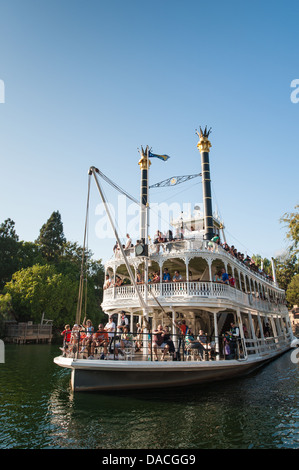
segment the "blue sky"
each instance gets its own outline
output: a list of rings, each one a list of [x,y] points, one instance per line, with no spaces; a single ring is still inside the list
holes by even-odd
[[[286,247],[285,230],[279,219],[285,212],[292,211],[298,202],[299,105],[291,102],[291,81],[299,78],[298,41],[299,2],[241,1],[192,1],[162,0],[158,1],[80,0],[0,0],[0,79],[5,83],[5,102],[0,104],[0,179],[1,191],[0,222],[9,217],[14,220],[21,240],[32,241],[37,238],[40,228],[54,210],[60,210],[67,239],[83,243],[88,170],[92,164],[138,199],[140,179],[138,147],[149,145],[155,153],[166,153],[172,157],[166,163],[153,159],[150,171],[150,184],[172,176],[199,173],[201,169],[195,129],[207,125],[212,128],[210,161],[214,201],[213,208],[217,208],[225,223],[227,240],[242,251],[267,257],[275,256]],[[152,190],[150,197],[152,203],[188,202],[192,205],[203,200],[200,180],[193,180],[175,188]],[[101,200],[93,183],[90,208],[89,247],[97,258],[108,259],[115,239],[98,238],[95,229],[99,220],[96,209]],[[117,196],[106,184],[105,191],[112,204],[117,205]]]

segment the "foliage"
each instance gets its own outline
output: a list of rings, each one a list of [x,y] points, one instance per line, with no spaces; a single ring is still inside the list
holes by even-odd
[[[96,325],[103,315],[100,306],[102,299],[102,288],[104,281],[104,270],[101,260],[93,260],[91,251],[85,250],[77,243],[66,241],[63,234],[63,226],[59,212],[54,212],[41,229],[39,238],[36,243],[20,241],[15,229],[15,224],[10,218],[0,225],[0,254],[1,258],[0,271],[0,289],[4,292],[0,297],[0,320],[6,319],[10,315],[14,315],[18,321],[29,321],[40,322],[43,312],[46,317],[54,321],[54,325],[60,327],[67,323],[74,323],[76,314],[81,267],[84,267],[82,274],[87,287],[86,300],[82,309],[82,315],[86,314]]]
[[[12,314],[12,300],[11,296],[8,292],[7,294],[0,294],[0,334],[1,336],[4,332],[4,322],[8,320],[14,320],[14,316]]]
[[[61,254],[63,253],[63,247],[66,241],[63,231],[63,226],[60,213],[57,211],[52,213],[50,217],[47,221],[42,227],[40,231],[40,235],[36,241],[44,258],[49,262],[56,262]]]
[[[35,243],[29,242],[19,241],[19,238],[14,229],[15,222],[10,219],[6,219],[0,226],[0,257],[1,261],[0,266],[0,289],[2,290],[6,282],[10,281],[13,273],[19,270],[33,265],[38,263],[42,264],[44,262],[38,247]]]
[[[15,223],[10,219],[6,219],[0,226],[0,254],[1,258],[0,269],[0,290],[4,285],[10,279],[12,275],[19,267],[18,256],[19,246],[18,237],[16,234],[14,227]]]
[[[298,247],[299,241],[299,205],[296,205],[295,208],[296,212],[286,213],[281,217],[280,221],[283,223],[287,224],[288,232],[286,236],[291,242],[291,250],[294,254],[298,254],[299,251],[297,247]]]
[[[290,282],[296,273],[298,273],[299,267],[297,258],[295,254],[286,253],[286,254],[275,259],[276,271],[276,275],[277,281],[280,287],[286,291]]]
[[[272,275],[272,269],[271,262],[270,260],[266,258],[262,258],[261,255],[257,254],[258,255],[253,255],[252,258],[258,268],[261,269],[262,263],[263,265],[263,271],[268,275]]]
[[[299,305],[299,274],[296,274],[292,279],[288,286],[286,294],[287,302],[288,302],[290,306]]]
[[[46,317],[53,320],[55,324],[60,324],[62,319],[69,322],[74,316],[74,312],[76,307],[78,284],[66,276],[56,272],[55,267],[50,265],[36,265],[21,270],[13,274],[11,281],[5,285],[5,292],[11,295],[13,308],[18,321],[26,321],[31,320],[39,323],[44,312]]]

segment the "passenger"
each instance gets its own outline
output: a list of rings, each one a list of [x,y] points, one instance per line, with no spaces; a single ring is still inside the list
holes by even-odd
[[[136,346],[135,352],[141,351],[140,350],[141,348],[143,343],[142,340],[142,334],[143,330],[140,324],[141,323],[137,323],[136,325],[137,329],[137,334],[135,344],[135,348]]]
[[[125,311],[121,311],[122,317],[121,315],[120,325],[118,325],[118,329],[123,331],[124,328],[127,328],[129,331],[129,321],[127,317],[126,316]]]
[[[189,329],[185,337],[186,350],[197,349],[199,353],[199,354],[203,359],[203,356],[205,349],[201,343],[201,342],[195,339],[193,333],[191,329]]]
[[[179,272],[179,271],[176,270],[173,277],[173,282],[180,282],[182,281],[182,277]]]
[[[245,324],[242,325],[243,329],[244,337],[246,339],[250,338],[249,337],[247,328]]]
[[[168,345],[169,349],[168,350],[170,354],[171,355],[173,356],[173,360],[176,360],[176,353],[174,344],[171,338],[171,337],[168,325],[167,327],[166,325],[164,328],[164,342]]]
[[[72,330],[70,329],[70,325],[69,324],[65,325],[64,331],[60,334],[63,336],[63,348],[60,349],[64,352],[65,355],[68,351],[69,345],[71,341]]]
[[[113,316],[111,316],[110,315],[109,320],[107,324],[106,322],[105,329],[108,333],[109,341],[109,352],[113,351],[112,350],[112,345],[114,338],[116,326],[113,320]]]
[[[131,251],[132,241],[129,234],[126,234],[127,239],[124,249],[127,255],[130,254]]]
[[[222,282],[222,280],[221,271],[218,271],[214,276],[214,282]]]
[[[229,284],[229,279],[228,275],[223,267],[221,271],[222,275],[222,280],[220,281],[224,284]]]
[[[118,242],[116,241],[114,246],[113,249],[114,254],[116,255],[116,254],[118,247]]]
[[[93,340],[91,346],[91,355],[93,358],[95,348],[102,347],[103,349],[103,353],[100,358],[100,359],[104,359],[107,355],[108,351],[107,348],[109,344],[109,337],[107,332],[104,328],[103,324],[99,324],[97,332],[93,334]]]
[[[229,280],[229,284],[231,287],[235,287],[235,278],[231,276],[233,275],[229,274],[228,276]]]
[[[209,355],[209,351],[211,347],[209,341],[208,343],[208,338],[207,336],[202,329],[200,330],[199,331],[199,336],[197,338],[198,340],[202,345],[204,349],[206,354]]]
[[[239,328],[233,321],[230,325],[231,325],[230,333],[231,335],[230,345],[231,353],[234,357],[235,358],[237,358],[238,346],[238,339],[240,335]]]
[[[264,336],[266,337],[270,337],[271,335],[270,326],[268,322],[267,322],[264,327]]]
[[[224,352],[225,360],[230,360],[234,358],[232,352],[231,354],[230,342],[228,341],[226,341],[224,347]]]
[[[123,280],[119,277],[121,276],[116,275],[116,277],[115,281],[114,286],[117,287],[121,286],[123,284]]]
[[[158,353],[157,355],[158,348],[163,349],[162,360],[164,360],[165,354],[169,349],[169,347],[164,341],[164,339],[165,333],[161,324],[159,324],[157,330],[153,330],[153,349],[155,357],[155,360],[158,361]]]
[[[160,277],[158,273],[159,272],[155,272],[153,275],[153,283],[159,283],[160,281]]]
[[[171,278],[167,268],[165,268],[164,271],[163,278],[163,282],[170,282],[171,280]]]
[[[123,328],[123,334],[122,332],[120,343],[120,347],[123,349],[127,347],[132,347],[133,345],[133,338],[132,334],[129,333],[129,329],[126,327]]]
[[[85,350],[87,345],[88,348],[88,352],[90,353],[90,348],[92,340],[92,336],[94,332],[94,328],[93,328],[91,320],[87,320],[85,325],[85,320],[84,318],[83,324],[83,328],[85,328],[86,332],[86,334],[82,342],[82,349],[81,347],[80,353],[83,353]]]
[[[208,242],[208,248],[211,252],[212,251],[216,250],[217,246],[220,244],[220,240],[218,235],[216,235],[209,241]]]
[[[111,285],[111,280],[109,274],[106,274],[106,279],[104,285],[104,287],[102,288],[106,289],[110,287]]]
[[[169,242],[173,241],[173,234],[171,230],[167,230],[169,231],[166,233],[166,238]]]
[[[71,348],[70,352],[74,353],[75,354],[78,350],[78,349],[80,342],[80,333],[81,325],[75,324],[73,325],[71,336]]]

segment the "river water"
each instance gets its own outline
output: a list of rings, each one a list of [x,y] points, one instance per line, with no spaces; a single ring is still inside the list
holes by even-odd
[[[106,393],[73,393],[70,388],[70,372],[55,365],[52,359],[60,353],[58,345],[5,345],[5,363],[0,365],[0,449],[249,449],[299,448],[299,364],[291,361],[291,351],[287,353],[245,378],[184,389],[171,390]]]

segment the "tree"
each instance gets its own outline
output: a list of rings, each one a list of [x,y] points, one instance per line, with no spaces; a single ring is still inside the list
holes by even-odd
[[[299,274],[296,274],[292,279],[288,286],[286,294],[287,301],[290,306],[297,305],[299,305]]]
[[[8,320],[15,320],[14,315],[13,317],[12,302],[11,294],[7,293],[5,295],[1,294],[0,295],[0,335],[4,334],[4,322]]]
[[[57,273],[53,265],[36,265],[21,270],[13,274],[12,280],[5,285],[5,293],[10,294],[14,313],[19,321],[26,321],[31,320],[39,323],[44,312],[46,317],[53,320],[53,325],[60,326],[67,322],[73,322],[75,317],[78,288],[78,282],[74,281],[67,276]]]
[[[57,211],[52,213],[50,217],[40,230],[40,234],[36,242],[39,246],[42,254],[45,259],[49,262],[56,262],[61,254],[63,253],[63,247],[66,241],[63,231],[63,226],[60,213]]]
[[[19,243],[19,238],[15,231],[15,222],[10,219],[6,219],[0,226],[0,257],[1,261],[0,266],[0,289],[2,289],[6,282],[10,280],[12,275],[19,267],[18,257]]]
[[[0,237],[3,238],[10,238],[15,240],[16,241],[20,240],[19,239],[18,235],[16,234],[15,227],[15,223],[12,219],[8,218],[1,224],[0,229]]]
[[[257,266],[260,270],[263,263],[263,271],[268,275],[272,275],[272,271],[271,262],[270,260],[266,258],[262,258],[261,255],[257,254],[258,255],[253,255],[252,258],[254,261],[256,266]]]
[[[276,271],[276,278],[279,285],[281,289],[287,290],[288,286],[295,274],[297,274],[299,269],[298,263],[297,256],[288,252],[283,256],[279,257],[275,259]]]
[[[299,205],[296,205],[295,208],[296,212],[288,213],[286,213],[281,217],[280,222],[285,223],[287,224],[288,232],[286,236],[287,236],[287,238],[291,240],[291,251],[295,253],[293,254],[298,254],[299,250],[298,251],[297,247],[299,243]]]

